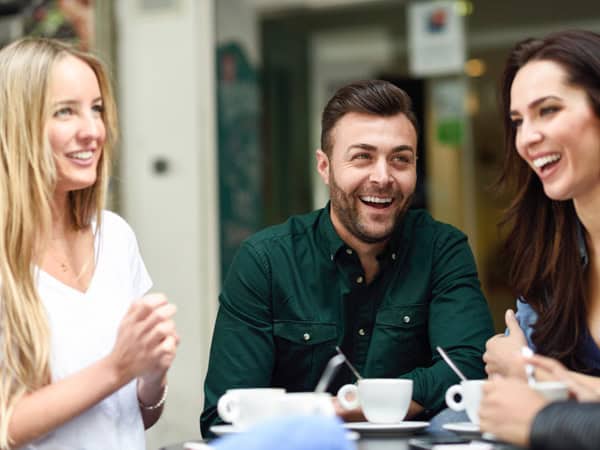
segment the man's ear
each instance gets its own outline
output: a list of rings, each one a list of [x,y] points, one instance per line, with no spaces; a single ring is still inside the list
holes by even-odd
[[[329,186],[329,179],[330,165],[329,158],[325,152],[321,149],[317,149],[316,152],[317,166],[317,170],[324,183]]]

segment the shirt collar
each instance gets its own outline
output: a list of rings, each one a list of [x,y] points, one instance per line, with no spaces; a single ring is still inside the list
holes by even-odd
[[[349,247],[340,237],[336,231],[331,220],[330,213],[330,202],[328,202],[322,213],[318,226],[320,236],[324,245],[324,249],[328,252],[329,258],[334,262],[339,252]],[[390,259],[395,260],[399,255],[399,251],[402,247],[403,235],[402,231],[404,220],[401,220],[388,243],[382,252],[377,257],[380,261],[384,260],[386,261]]]
[[[338,253],[338,252],[342,250],[346,245],[336,232],[330,217],[330,204],[329,201],[323,210],[318,224],[319,234],[323,244],[323,248],[328,254],[329,258],[333,261]]]

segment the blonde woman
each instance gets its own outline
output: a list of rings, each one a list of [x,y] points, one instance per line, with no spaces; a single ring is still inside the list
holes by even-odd
[[[162,294],[144,295],[152,285],[131,229],[119,216],[103,210],[112,150],[116,137],[116,110],[106,71],[94,57],[53,40],[23,39],[0,50],[0,448],[52,449],[67,448],[144,450],[144,430],[159,418],[166,394],[166,373],[174,358],[179,339],[172,319],[175,309]]]

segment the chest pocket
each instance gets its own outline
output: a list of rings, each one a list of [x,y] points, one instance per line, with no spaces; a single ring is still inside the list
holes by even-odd
[[[335,323],[324,323],[300,321],[275,321],[274,326],[274,335],[276,350],[276,359],[273,377],[273,384],[277,386],[284,386],[291,391],[306,391],[313,390],[326,364],[335,351],[337,336],[337,327]]]
[[[383,308],[378,311],[376,319],[368,357],[369,377],[395,377],[416,368],[428,365],[431,359],[428,331],[428,305],[412,305],[410,306]]]

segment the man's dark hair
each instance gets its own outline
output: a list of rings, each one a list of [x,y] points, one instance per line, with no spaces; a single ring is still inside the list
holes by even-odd
[[[401,89],[388,81],[378,80],[365,80],[355,82],[338,89],[334,95],[327,104],[322,114],[321,129],[321,149],[329,156],[333,147],[332,130],[340,119],[345,115],[352,112],[388,117],[402,113],[407,117],[418,133],[418,123],[412,108],[412,102],[409,96]]]

